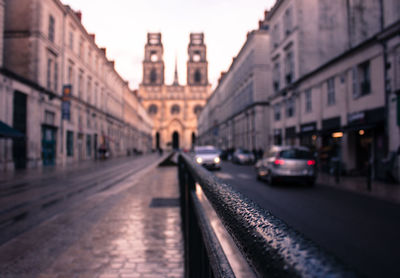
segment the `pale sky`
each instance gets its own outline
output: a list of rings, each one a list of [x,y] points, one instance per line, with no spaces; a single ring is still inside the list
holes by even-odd
[[[247,32],[258,28],[258,21],[263,18],[265,9],[270,9],[276,0],[137,0],[60,0],[65,4],[70,5],[73,9],[82,11],[82,22],[88,32],[96,34],[96,42],[98,46],[107,48],[107,56],[109,60],[115,60],[116,69],[123,78],[128,81],[132,89],[136,89],[142,79],[142,63],[144,55],[144,49],[148,32],[161,32],[164,49],[165,77],[166,84],[172,84],[175,64],[175,55],[178,60],[178,70],[180,84],[186,84],[187,47],[189,42],[189,33],[194,32],[203,32],[205,36],[205,42],[207,46],[207,55],[209,66],[209,81],[215,87],[221,72],[228,70],[233,57],[237,55],[245,41]]]

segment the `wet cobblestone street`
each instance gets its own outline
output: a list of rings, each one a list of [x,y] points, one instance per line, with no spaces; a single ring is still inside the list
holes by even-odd
[[[31,230],[12,240],[0,247],[0,277],[9,278],[26,278],[30,277],[49,278],[72,278],[76,277],[93,278],[164,277],[183,277],[183,243],[182,239],[179,207],[172,202],[168,205],[160,206],[150,206],[155,198],[170,200],[178,199],[178,189],[176,173],[176,167],[157,167],[138,177],[134,175],[111,189],[93,196],[87,199],[69,211],[59,214]]]

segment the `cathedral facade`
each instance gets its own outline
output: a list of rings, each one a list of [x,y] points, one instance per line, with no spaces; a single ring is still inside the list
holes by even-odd
[[[211,91],[211,86],[208,81],[208,64],[206,56],[206,47],[203,33],[191,33],[188,48],[187,75],[187,85],[179,85],[177,69],[175,64],[175,72],[173,84],[167,86],[164,81],[164,75],[163,46],[161,37],[161,33],[148,33],[143,64],[143,79],[138,91],[138,95],[143,105],[154,122],[153,134],[153,148],[172,149],[189,149],[195,144],[197,136],[197,119],[209,96]]]

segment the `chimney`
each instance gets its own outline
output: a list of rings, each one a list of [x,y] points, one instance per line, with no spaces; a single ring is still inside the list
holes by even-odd
[[[101,52],[103,52],[104,56],[106,56],[106,48],[100,48]]]
[[[94,42],[95,40],[95,34],[89,34],[89,35]]]
[[[80,11],[76,11],[75,14],[76,16],[79,20],[80,22],[82,19],[82,12]]]

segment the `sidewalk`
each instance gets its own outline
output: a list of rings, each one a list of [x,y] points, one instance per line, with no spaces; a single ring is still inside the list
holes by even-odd
[[[64,213],[58,215],[5,244],[0,247],[0,277],[5,278],[121,278],[140,277],[144,278],[171,277],[183,277],[184,272],[183,253],[183,241],[181,231],[181,222],[178,198],[179,194],[176,167],[152,167],[133,175],[125,180],[121,184],[101,193],[97,194]]]
[[[388,201],[398,203],[400,203],[400,184],[392,184],[374,180],[372,180],[371,185],[371,191],[368,190],[366,177],[353,177],[341,176],[339,183],[335,183],[335,177],[331,175],[324,173],[319,173],[317,183],[329,186],[362,194]]]

